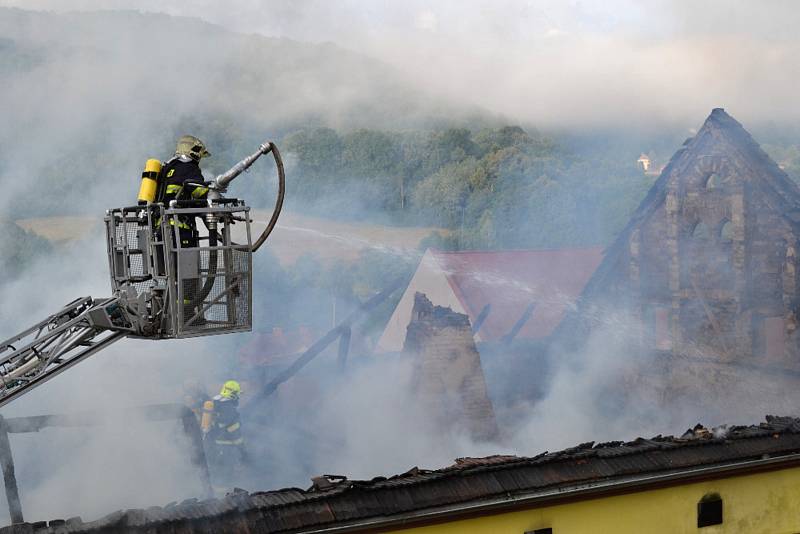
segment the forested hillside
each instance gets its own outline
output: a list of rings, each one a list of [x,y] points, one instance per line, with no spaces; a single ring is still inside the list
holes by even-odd
[[[468,121],[488,121],[488,114],[460,108],[423,92],[384,63],[328,43],[314,44],[231,32],[196,19],[130,12],[65,13],[59,14],[0,8],[0,99],[3,103],[3,120],[0,124],[0,179],[6,187],[1,209],[15,218],[53,214],[90,214],[128,202],[135,193],[144,160],[153,157],[165,159],[172,154],[176,137],[190,131],[207,142],[214,156],[203,164],[208,176],[225,170],[267,139],[277,140],[300,128],[325,126],[348,129],[390,125],[400,129],[428,128]],[[271,171],[259,168],[257,177],[272,175]]]
[[[377,219],[396,224],[435,225],[454,231],[445,239],[431,238],[430,244],[446,248],[507,248],[558,247],[606,243],[623,224],[654,180],[637,169],[634,155],[612,154],[603,159],[588,159],[544,135],[515,126],[477,129],[455,128],[428,131],[336,130],[328,128],[306,129],[288,134],[282,144],[292,163],[293,203],[331,217]]]

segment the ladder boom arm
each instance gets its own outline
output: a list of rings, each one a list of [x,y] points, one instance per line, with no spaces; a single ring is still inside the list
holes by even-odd
[[[116,341],[128,335],[124,315],[120,312],[117,298],[95,299],[84,297],[67,304],[59,311],[15,336],[0,343],[0,407]]]

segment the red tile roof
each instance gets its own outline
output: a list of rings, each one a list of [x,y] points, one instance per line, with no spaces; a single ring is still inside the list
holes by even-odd
[[[444,271],[453,290],[467,312],[473,325],[486,304],[491,304],[490,311],[478,332],[482,340],[487,341],[499,339],[508,334],[531,303],[535,306],[530,318],[518,333],[518,337],[532,339],[549,336],[560,322],[566,310],[574,305],[582,290],[602,259],[602,247],[578,249],[453,252],[431,251],[439,265]]]

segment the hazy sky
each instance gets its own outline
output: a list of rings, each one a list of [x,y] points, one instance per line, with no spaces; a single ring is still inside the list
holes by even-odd
[[[792,1],[658,0],[639,2],[627,0],[565,2],[553,0],[432,1],[408,0],[394,2],[302,0],[192,0],[0,0],[0,5],[49,10],[130,9],[198,17],[234,30],[315,42],[330,41],[391,63],[428,89],[500,112],[547,124],[579,125],[610,122],[617,124],[650,117],[697,126],[713,107],[725,107],[742,121],[800,119],[793,92],[800,79],[800,4]]]

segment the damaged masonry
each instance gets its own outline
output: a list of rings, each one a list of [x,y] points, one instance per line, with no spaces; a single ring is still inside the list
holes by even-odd
[[[447,426],[461,426],[469,431],[473,439],[484,441],[498,438],[498,431],[491,402],[488,396],[479,353],[476,348],[468,317],[439,306],[434,306],[422,293],[415,293],[412,315],[403,350],[414,358],[415,368],[412,388],[428,412],[434,414],[439,424]]]
[[[797,250],[800,233],[800,189],[769,157],[737,121],[721,109],[714,109],[700,130],[678,150],[615,242],[610,246],[579,301],[579,307],[558,328],[563,344],[577,348],[602,324],[609,311],[624,310],[641,325],[637,338],[642,365],[632,370],[628,378],[644,389],[658,392],[662,402],[684,401],[722,412],[728,397],[721,392],[737,391],[738,400],[758,411],[766,405],[794,412],[799,404],[786,392],[796,389],[800,360],[800,338],[797,325],[800,299]]]
[[[377,352],[397,350],[403,337],[412,331],[411,308],[417,304],[416,291],[424,292],[433,304],[469,314],[489,393],[503,429],[506,422],[517,420],[513,411],[520,400],[536,403],[549,390],[549,373],[560,361],[588,361],[592,336],[612,330],[624,340],[614,351],[633,356],[611,383],[603,385],[608,393],[657,407],[665,403],[683,412],[718,418],[726,415],[734,391],[739,412],[753,418],[772,408],[794,414],[799,402],[785,392],[795,390],[800,376],[800,336],[797,325],[800,297],[797,250],[800,235],[800,189],[767,155],[740,124],[722,109],[714,109],[698,132],[676,152],[615,241],[601,255],[594,250],[446,252],[428,250],[378,343]],[[518,320],[524,320],[515,346],[486,342],[488,324],[504,324],[491,338],[500,340]],[[461,357],[470,359],[470,348],[464,343]],[[503,364],[513,367],[513,372],[499,371]]]
[[[629,303],[640,315],[646,328],[642,340],[646,345],[673,354],[710,357],[719,362],[743,361],[797,370],[800,341],[797,331],[798,309],[797,246],[800,235],[800,188],[767,156],[739,123],[721,109],[715,109],[697,134],[677,152],[603,260],[584,293],[584,300],[590,304],[615,295],[614,303]]]
[[[448,3],[332,2],[150,2],[146,9],[131,0],[0,0],[0,62],[5,123],[0,148],[4,232],[0,239],[3,336],[0,340],[0,471],[3,481],[0,534],[134,533],[667,534],[800,533],[800,326],[800,109],[794,105],[799,9],[790,2],[672,5],[529,1]]]

